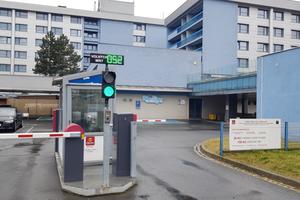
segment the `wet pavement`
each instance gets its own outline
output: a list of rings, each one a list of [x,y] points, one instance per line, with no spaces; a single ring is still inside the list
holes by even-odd
[[[139,127],[138,131],[137,146],[137,157],[138,185],[133,188],[124,194],[118,195],[90,198],[86,198],[62,192],[60,187],[54,159],[54,144],[53,140],[38,140],[33,143],[32,140],[12,141],[0,141],[0,199],[7,200],[80,200],[84,199],[101,200],[186,200],[227,200],[231,199],[250,200],[280,200],[284,199],[295,200],[300,200],[300,194],[269,183],[256,178],[217,164],[199,157],[194,153],[193,148],[195,144],[208,138],[217,135],[216,127],[212,125],[203,125],[195,123],[187,125],[165,125],[147,126]],[[24,127],[17,132],[35,131],[33,132],[46,131],[51,127],[49,123],[43,122],[30,121],[25,123]]]

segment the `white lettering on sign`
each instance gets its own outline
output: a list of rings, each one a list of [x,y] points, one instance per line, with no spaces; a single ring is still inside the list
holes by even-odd
[[[282,148],[281,147],[281,120],[279,119],[230,119],[229,142],[229,147],[230,151],[254,150],[278,149]]]

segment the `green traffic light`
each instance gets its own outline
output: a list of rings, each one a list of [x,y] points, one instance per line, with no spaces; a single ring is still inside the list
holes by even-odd
[[[115,93],[115,89],[113,87],[109,86],[108,86],[106,87],[105,87],[103,92],[106,97],[112,97]]]

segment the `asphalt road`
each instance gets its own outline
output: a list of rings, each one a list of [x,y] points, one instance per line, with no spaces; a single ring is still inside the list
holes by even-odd
[[[52,140],[37,140],[33,142],[32,140],[14,141],[0,141],[0,200],[79,200],[83,199],[104,200],[175,200],[227,200],[231,199],[250,200],[300,200],[300,194],[232,169],[222,166],[198,156],[193,152],[193,146],[197,143],[209,137],[217,135],[217,131],[215,131],[213,126],[193,124],[188,125],[147,126],[138,129],[138,134],[137,144],[138,174],[138,185],[126,193],[119,195],[89,198],[85,198],[62,192],[58,180],[53,153],[53,148],[54,144]],[[47,131],[51,124],[33,121],[25,123],[25,127],[17,132],[32,132]]]

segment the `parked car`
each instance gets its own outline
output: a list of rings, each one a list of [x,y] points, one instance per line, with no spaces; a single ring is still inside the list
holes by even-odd
[[[17,112],[17,109],[13,107],[7,106],[0,106],[0,130],[10,131],[15,132],[17,129],[22,128],[23,124],[22,114]]]

